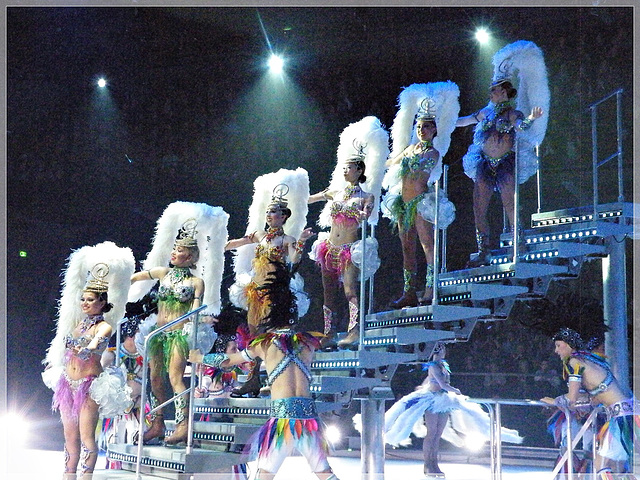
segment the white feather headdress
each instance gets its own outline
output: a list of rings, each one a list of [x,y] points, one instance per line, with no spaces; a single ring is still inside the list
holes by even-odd
[[[224,246],[227,240],[227,227],[229,216],[221,207],[213,207],[204,203],[182,202],[178,201],[169,205],[158,220],[151,250],[143,263],[143,269],[149,269],[160,266],[167,266],[169,261],[178,231],[186,221],[193,218],[197,221],[196,231],[196,237],[200,253],[194,274],[203,279],[205,286],[203,304],[208,306],[202,313],[209,314],[218,314],[221,307],[220,291],[224,266]],[[143,280],[132,285],[129,295],[129,301],[133,302],[142,298],[155,284],[156,280]]]
[[[532,41],[519,40],[504,47],[494,54],[493,60],[494,72],[494,81],[504,77],[508,77],[518,92],[516,99],[516,108],[527,116],[533,107],[538,106],[542,108],[543,112],[542,116],[534,121],[530,129],[518,133],[519,149],[519,166],[518,179],[520,184],[537,172],[538,164],[534,151],[535,147],[541,144],[544,139],[548,123],[550,102],[550,95],[547,71],[542,50]],[[514,83],[516,76],[518,81],[518,86]]]
[[[414,126],[414,121],[422,103],[426,99],[430,99],[434,104],[437,134],[433,141],[434,148],[439,151],[440,157],[429,178],[429,183],[435,183],[442,174],[442,160],[448,151],[451,137],[459,112],[459,88],[453,81],[413,84],[403,89],[398,98],[399,109],[394,120],[391,130],[392,148],[391,157],[393,158],[400,154],[408,146],[418,142]],[[383,188],[394,191],[399,189],[400,181],[399,172],[402,165],[397,165],[388,169],[383,181]]]
[[[58,314],[56,335],[48,350],[44,363],[52,367],[61,367],[63,363],[66,336],[72,333],[76,326],[85,316],[80,307],[80,299],[85,288],[89,273],[96,265],[102,263],[108,265],[108,272],[104,279],[108,284],[108,301],[113,304],[113,308],[108,312],[104,314],[105,321],[109,323],[114,331],[118,321],[124,316],[128,290],[130,285],[130,278],[135,269],[135,260],[132,252],[129,248],[119,247],[112,242],[105,242],[92,246],[86,246],[76,250],[69,256],[66,269],[63,274],[62,290],[58,306]]]
[[[332,175],[329,187],[329,191],[341,191],[347,186],[347,182],[344,178],[343,168],[348,159],[355,153],[354,142],[364,146],[365,175],[367,179],[362,186],[363,190],[374,195],[375,200],[373,212],[368,221],[369,225],[376,225],[378,221],[379,202],[386,161],[389,154],[389,135],[376,116],[367,116],[359,121],[351,124],[344,129],[340,136],[340,142],[337,152],[337,163]],[[328,228],[331,224],[330,206],[328,202],[320,214],[318,225]]]

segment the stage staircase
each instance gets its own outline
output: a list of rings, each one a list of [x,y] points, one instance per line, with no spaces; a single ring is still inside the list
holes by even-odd
[[[311,388],[320,412],[339,410],[354,399],[374,396],[379,399],[394,399],[390,384],[398,365],[428,361],[436,342],[467,342],[478,322],[507,321],[515,302],[528,302],[545,296],[551,282],[559,282],[576,277],[584,263],[607,255],[607,239],[614,237],[619,241],[632,232],[633,204],[613,203],[597,206],[597,220],[593,220],[593,208],[586,207],[534,214],[531,219],[531,228],[525,230],[518,258],[514,263],[511,234],[502,235],[500,248],[491,253],[491,265],[438,274],[438,304],[366,314],[362,349],[355,350],[318,351],[311,367],[314,375]],[[189,454],[185,448],[150,446],[143,447],[142,472],[173,479],[189,478],[190,473],[211,472],[228,473],[232,465],[240,462],[240,452],[250,437],[269,417],[269,398],[241,398],[237,399],[196,399],[193,406],[194,426],[194,447]],[[121,461],[124,470],[135,470],[137,449],[134,445],[110,444],[108,451],[109,459]]]

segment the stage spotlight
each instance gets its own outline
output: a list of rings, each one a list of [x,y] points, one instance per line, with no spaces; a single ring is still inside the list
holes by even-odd
[[[334,445],[338,444],[341,440],[342,436],[340,431],[338,427],[334,425],[328,425],[325,431],[326,437],[329,442]]]
[[[107,84],[106,79],[102,78],[100,78],[97,83],[98,87],[103,88],[105,88]]]
[[[4,432],[8,435],[10,435],[11,445],[15,447],[21,447],[26,444],[29,434],[29,424],[27,420],[17,413],[9,412],[0,418],[0,431]]]
[[[476,31],[475,37],[477,41],[481,44],[485,44],[489,41],[490,35],[489,37],[489,32],[484,28],[478,28]]]
[[[282,58],[275,54],[272,54],[268,62],[269,68],[272,73],[281,73],[283,69],[284,61]]]

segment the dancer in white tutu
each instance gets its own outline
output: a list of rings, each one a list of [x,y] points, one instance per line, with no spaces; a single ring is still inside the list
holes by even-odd
[[[434,348],[432,360],[425,365],[428,373],[422,384],[417,387],[415,391],[399,399],[385,414],[385,442],[395,446],[406,443],[411,433],[423,437],[424,474],[431,478],[444,478],[444,474],[440,469],[438,463],[439,442],[441,437],[457,446],[463,446],[467,440],[485,441],[489,438],[490,426],[489,417],[478,404],[467,401],[467,397],[462,395],[459,389],[450,385],[450,367],[445,359],[446,348],[444,343],[438,343]],[[503,427],[502,432],[503,441],[514,443],[521,443],[522,439],[517,432]]]

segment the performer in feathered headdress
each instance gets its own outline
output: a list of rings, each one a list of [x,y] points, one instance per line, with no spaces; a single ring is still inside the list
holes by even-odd
[[[248,310],[247,319],[251,335],[256,335],[262,322],[270,311],[270,299],[261,289],[267,276],[274,268],[274,262],[293,268],[301,259],[305,243],[313,234],[310,228],[305,228],[309,191],[307,170],[299,168],[294,171],[284,169],[258,177],[254,183],[254,198],[249,210],[248,226],[244,237],[228,241],[224,250],[236,250],[234,265],[236,281],[229,290],[230,301],[236,306]],[[258,371],[260,362],[256,363],[246,383],[239,389],[234,390],[232,397],[247,394],[257,395],[260,389]],[[308,309],[309,301],[303,290],[304,283],[300,274],[295,274],[290,285],[296,296],[301,317]]]
[[[442,175],[442,158],[446,155],[459,110],[459,89],[455,83],[449,81],[424,84],[413,84],[403,90],[399,97],[399,109],[391,130],[393,149],[387,164],[389,168],[382,185],[389,190],[383,201],[383,212],[397,225],[402,246],[404,282],[403,295],[391,303],[392,308],[414,307],[421,303],[431,303],[433,295],[434,267],[434,233],[432,225],[435,221],[434,200],[437,192],[428,190]],[[426,257],[426,281],[422,298],[418,298],[416,243],[418,239]],[[440,192],[439,228],[445,228],[453,221],[455,208]]]
[[[130,277],[133,284],[129,297],[130,301],[138,301],[158,280],[158,313],[155,319],[151,317],[141,324],[139,333],[143,338],[149,331],[173,321],[202,305],[208,305],[204,313],[217,314],[220,308],[220,290],[224,261],[224,243],[227,237],[228,215],[219,207],[187,202],[174,202],[167,207],[158,221],[152,249],[143,265],[143,270]],[[183,380],[189,346],[188,340],[193,324],[189,319],[154,337],[149,344],[151,391],[151,402],[153,407],[163,403],[169,398],[164,387],[164,377],[167,372],[175,395],[187,390]],[[187,400],[184,394],[175,400],[176,428],[172,436],[166,439],[167,444],[176,444],[186,440],[188,427],[187,416],[188,411]],[[153,419],[151,427],[144,435],[145,442],[164,435],[165,426],[163,413],[160,409]],[[210,349],[215,339],[215,333],[210,325],[204,324],[198,331],[198,342],[206,342]]]
[[[75,479],[79,462],[83,478],[91,478],[98,455],[95,433],[99,415],[107,418],[121,414],[131,406],[130,388],[126,386],[124,375],[109,371],[103,371],[100,361],[116,323],[124,314],[129,278],[133,272],[135,263],[131,249],[118,247],[110,241],[93,246],[87,246],[73,252],[69,258],[60,301],[56,335],[49,348],[44,362],[47,368],[43,374],[44,383],[54,390],[53,409],[60,411],[65,437],[65,463],[64,478]]]
[[[323,425],[318,416],[315,402],[311,395],[310,386],[312,378],[310,368],[314,352],[320,346],[316,336],[306,332],[298,332],[293,329],[297,319],[295,296],[288,288],[290,273],[281,262],[275,262],[261,288],[270,300],[271,306],[269,315],[263,323],[267,331],[252,340],[248,346],[240,352],[230,354],[216,353],[204,355],[196,349],[190,352],[189,360],[196,364],[202,363],[217,368],[226,368],[262,357],[267,367],[268,383],[271,387],[271,400],[270,417],[247,444],[247,461],[257,460],[257,472],[255,478],[273,479],[287,456],[297,450],[303,455],[318,478],[324,480],[338,480],[328,462],[329,445],[325,438]]]
[[[575,297],[561,298],[557,302],[549,304],[545,312],[545,322],[536,327],[548,331],[554,323],[557,328],[552,338],[555,346],[555,352],[563,362],[563,376],[568,386],[568,393],[557,398],[545,397],[540,400],[546,403],[567,408],[573,411],[584,407],[584,394],[586,394],[592,406],[604,405],[607,416],[607,420],[597,433],[598,445],[595,461],[595,469],[603,480],[614,478],[611,474],[631,472],[634,456],[640,447],[640,408],[632,392],[623,387],[617,380],[604,356],[594,350],[604,342],[604,334],[607,328],[602,313],[602,306]]]
[[[544,60],[541,50],[531,41],[518,41],[504,47],[493,56],[494,74],[489,93],[489,104],[471,115],[459,118],[455,126],[461,127],[476,124],[474,140],[463,160],[464,171],[475,183],[473,196],[478,254],[468,265],[472,267],[488,264],[490,251],[490,234],[487,213],[493,192],[498,190],[512,229],[515,217],[514,204],[515,181],[522,183],[537,171],[538,163],[534,149],[543,141],[546,130],[550,97]],[[516,132],[517,136],[518,172],[514,172],[515,162]],[[513,84],[516,78],[516,71],[519,81],[519,95]],[[531,111],[526,118],[522,111]]]
[[[324,319],[324,332],[323,347],[334,346],[335,324],[341,282],[348,305],[349,321],[346,337],[338,341],[338,346],[343,347],[355,344],[359,341],[359,307],[357,282],[361,265],[362,249],[358,231],[361,223],[368,219],[370,224],[377,224],[378,215],[371,212],[377,212],[385,161],[388,155],[388,135],[376,117],[369,116],[345,128],[340,137],[340,143],[337,154],[338,161],[328,188],[309,197],[309,203],[327,201],[318,222],[321,227],[331,227],[329,232],[320,234],[309,256],[321,266],[324,295],[323,313]],[[377,254],[377,241],[369,237],[366,244],[365,277],[369,278],[381,264]]]

